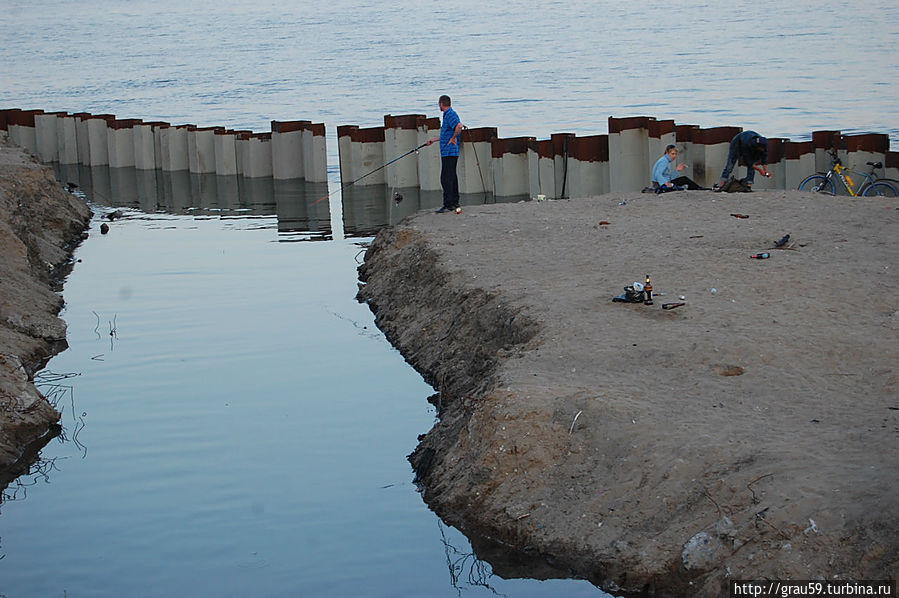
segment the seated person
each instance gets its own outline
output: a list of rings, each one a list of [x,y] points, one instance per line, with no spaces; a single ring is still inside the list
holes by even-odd
[[[678,151],[676,145],[668,145],[664,155],[659,158],[655,164],[652,171],[652,183],[657,192],[679,190],[685,187],[690,190],[699,190],[704,189],[687,176],[680,176],[676,178],[672,178],[675,172],[680,172],[687,168],[687,164],[679,164],[673,170],[672,167],[677,157]]]

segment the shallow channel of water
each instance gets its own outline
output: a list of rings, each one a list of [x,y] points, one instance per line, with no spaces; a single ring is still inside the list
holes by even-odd
[[[64,437],[43,448],[40,467],[6,489],[0,520],[0,592],[11,598],[59,596],[424,596],[493,595],[493,590],[509,596],[604,596],[598,589],[582,581],[502,580],[474,556],[466,537],[440,523],[421,501],[406,456],[433,422],[434,412],[424,399],[432,391],[375,328],[369,308],[354,301],[359,240],[295,243],[299,231],[279,231],[278,216],[261,208],[194,215],[125,209],[106,236],[98,233],[102,215],[112,209],[98,204],[90,238],[76,251],[77,264],[64,287],[70,349],[51,360],[42,385],[63,411]]]

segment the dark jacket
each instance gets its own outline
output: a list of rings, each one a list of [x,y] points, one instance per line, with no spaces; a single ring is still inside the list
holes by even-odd
[[[744,165],[751,166],[758,164],[767,165],[767,139],[761,136],[756,131],[746,130],[735,136],[731,143],[731,150],[736,149],[737,154]]]

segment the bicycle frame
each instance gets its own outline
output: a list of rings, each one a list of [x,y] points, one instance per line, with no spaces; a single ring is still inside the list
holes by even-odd
[[[837,178],[841,181],[852,197],[859,197],[866,187],[874,183],[877,179],[874,175],[874,167],[869,174],[844,166],[834,150],[832,154],[834,163],[831,169],[823,176],[830,181],[835,173]],[[856,185],[849,173],[861,176],[863,180]]]

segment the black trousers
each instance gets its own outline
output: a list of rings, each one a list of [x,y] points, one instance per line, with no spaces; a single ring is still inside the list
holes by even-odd
[[[670,182],[678,186],[686,186],[688,190],[699,190],[703,188],[700,186],[687,176],[681,176],[671,180]]]
[[[459,206],[459,195],[458,180],[456,171],[458,159],[458,156],[441,156],[441,183],[443,191],[443,207],[453,209]]]

